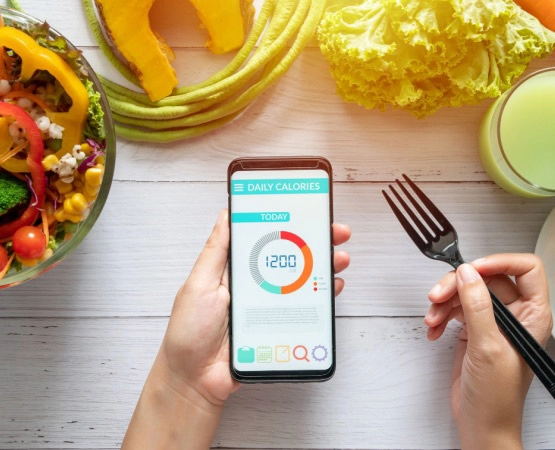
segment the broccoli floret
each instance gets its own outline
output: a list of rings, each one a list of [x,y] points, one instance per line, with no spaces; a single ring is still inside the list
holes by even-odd
[[[0,217],[16,208],[29,204],[31,194],[26,183],[13,176],[7,172],[0,171]]]

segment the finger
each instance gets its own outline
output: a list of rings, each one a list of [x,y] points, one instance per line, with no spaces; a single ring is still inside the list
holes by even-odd
[[[350,255],[348,252],[342,251],[335,251],[334,254],[334,269],[335,273],[339,273],[346,269],[349,266],[350,262]]]
[[[457,286],[467,328],[470,342],[479,346],[493,337],[499,332],[494,318],[493,307],[490,295],[484,282],[472,265],[468,264],[463,264],[456,269]]]
[[[452,298],[447,301],[443,303],[432,303],[427,312],[424,319],[425,324],[430,327],[434,327],[447,318],[454,306],[453,300]]]
[[[225,270],[228,257],[229,243],[229,237],[228,212],[225,208],[220,213],[213,229],[191,272],[190,279],[196,281],[199,286],[203,286],[209,289],[218,287],[220,283]]]
[[[443,322],[437,326],[431,327],[428,328],[427,332],[427,336],[428,340],[433,341],[434,341],[440,338],[443,334],[447,326],[448,322]]]
[[[442,336],[449,322],[453,319],[460,315],[461,306],[456,307],[450,310],[445,318],[441,321],[436,323],[432,326],[429,326],[427,335],[429,340],[435,340]]]
[[[334,281],[335,296],[339,296],[343,290],[345,283],[343,279],[341,278],[335,278]]]
[[[500,298],[505,304],[509,304],[521,298],[521,296],[517,286],[510,278],[504,275],[497,275],[483,278],[488,288]],[[447,296],[451,293],[453,288],[451,285],[447,286],[442,285],[446,282],[442,281],[432,288],[428,296],[433,305],[429,309],[434,310],[434,305],[438,306],[439,310],[443,309],[442,305],[448,303],[450,308],[461,305],[457,291],[450,297]],[[452,271],[454,286],[456,290],[456,277]]]
[[[343,244],[349,240],[351,236],[351,229],[348,225],[336,223],[332,224],[332,240],[334,246]]]
[[[520,299],[521,298],[521,294],[513,280],[509,276],[502,274],[499,275],[487,276],[482,277],[488,287],[504,304],[510,304]]]
[[[455,273],[454,271],[450,271],[431,289],[428,295],[429,300],[433,303],[442,303],[447,301],[451,298],[457,293],[457,289]]]
[[[501,254],[491,255],[477,260],[471,263],[483,276],[489,276],[499,274],[514,276],[519,290],[523,297],[527,299],[537,299],[543,302],[548,302],[548,290],[544,267],[541,259],[537,256],[533,254],[519,254],[511,253],[509,254]]]

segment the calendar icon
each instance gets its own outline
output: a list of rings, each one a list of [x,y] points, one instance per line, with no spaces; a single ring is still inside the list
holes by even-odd
[[[258,363],[268,363],[272,362],[272,347],[268,346],[258,346],[257,349],[256,359]]]

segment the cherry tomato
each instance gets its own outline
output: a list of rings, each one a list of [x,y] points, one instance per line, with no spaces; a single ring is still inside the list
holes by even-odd
[[[2,271],[5,267],[8,261],[8,255],[6,249],[2,246],[0,246],[0,271]]]
[[[46,248],[46,238],[43,232],[39,229],[33,226],[23,226],[15,232],[12,238],[13,251],[19,256],[26,259],[36,259],[43,255]]]

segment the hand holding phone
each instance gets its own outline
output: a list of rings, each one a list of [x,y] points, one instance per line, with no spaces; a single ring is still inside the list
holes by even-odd
[[[332,205],[332,170],[329,161],[319,157],[293,158],[239,158],[229,165],[228,180],[231,235],[230,254],[231,316],[231,369],[234,379],[245,382],[298,381],[321,381],[329,379],[335,371],[334,279],[332,235],[333,210]]]
[[[150,448],[163,446],[166,438],[174,441],[165,446],[187,445],[196,448],[208,448],[213,440],[225,400],[241,385],[231,378],[230,370],[228,329],[229,317],[229,298],[227,265],[229,249],[229,213],[224,209],[219,217],[187,280],[178,291],[164,338],[137,405],[121,448],[135,449],[139,446]],[[333,224],[333,245],[341,245],[350,239],[350,229],[347,225]],[[337,250],[334,254],[335,273],[339,273],[349,266],[349,253]],[[335,292],[338,296],[344,285],[342,278],[335,278]]]

